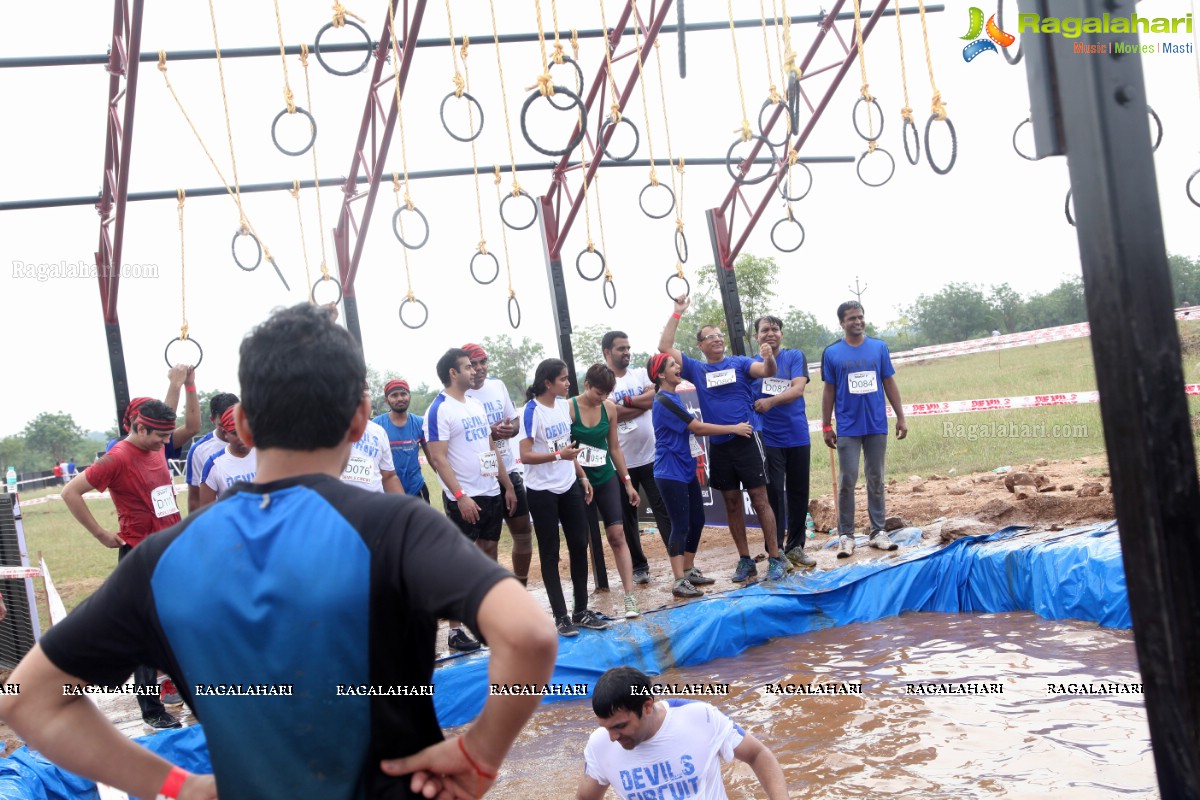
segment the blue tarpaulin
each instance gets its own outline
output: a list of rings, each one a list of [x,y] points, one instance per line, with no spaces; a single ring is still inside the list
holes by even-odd
[[[641,618],[615,624],[606,632],[588,632],[574,639],[561,639],[553,683],[591,685],[609,666],[630,665],[652,674],[731,656],[772,639],[827,627],[871,621],[909,611],[994,613],[1027,610],[1049,619],[1080,619],[1119,629],[1132,626],[1116,523],[1055,532],[1031,532],[1014,526],[986,536],[965,537],[945,546],[925,547],[899,555],[855,563],[834,570],[793,575],[770,585],[758,584],[645,613]],[[62,800],[97,797],[93,785],[58,769],[24,747],[0,762],[0,800]],[[467,723],[480,712],[488,693],[486,652],[448,659],[434,674],[435,703],[441,725],[451,727]],[[211,771],[202,732],[194,727],[138,740],[180,765],[197,772]],[[914,541],[907,529],[895,533],[896,540]],[[568,698],[547,696],[546,703]]]

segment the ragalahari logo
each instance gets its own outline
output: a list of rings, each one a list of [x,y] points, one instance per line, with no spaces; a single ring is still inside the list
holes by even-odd
[[[995,20],[995,14],[988,18],[985,26],[983,10],[976,7],[969,7],[969,29],[966,35],[962,36],[962,40],[971,40],[963,49],[963,58],[968,63],[982,53],[988,51],[997,52],[997,46],[1008,47],[1014,44],[1016,40],[1014,36],[1001,30]],[[986,30],[987,38],[981,38],[981,34]]]

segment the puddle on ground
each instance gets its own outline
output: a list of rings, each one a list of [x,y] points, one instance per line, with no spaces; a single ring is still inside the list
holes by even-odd
[[[728,695],[707,698],[771,748],[783,767],[792,798],[860,798],[880,796],[922,798],[1052,797],[1056,799],[1158,798],[1149,734],[1141,694],[1079,694],[1074,691],[1140,684],[1132,633],[1074,621],[1047,621],[1032,613],[954,614],[909,613],[879,621],[824,629],[771,642],[733,657],[662,674],[656,683],[728,683]],[[582,750],[596,723],[588,700],[543,705],[515,744],[489,797],[531,799],[572,797],[582,769]],[[769,695],[766,684],[809,684],[815,680],[861,684],[861,695]],[[764,797],[750,768],[736,761],[723,770],[729,798]],[[907,684],[1000,684],[1002,694],[911,694]]]

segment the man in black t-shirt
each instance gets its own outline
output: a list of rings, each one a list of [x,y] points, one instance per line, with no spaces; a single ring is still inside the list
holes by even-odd
[[[430,692],[438,617],[460,618],[490,645],[489,683],[546,683],[553,670],[557,636],[545,615],[512,576],[481,553],[426,504],[403,496],[366,494],[337,480],[370,417],[370,403],[361,393],[366,367],[355,341],[320,309],[305,304],[278,312],[243,341],[239,371],[243,399],[236,411],[238,435],[259,452],[255,483],[235,485],[220,502],[149,539],[130,554],[100,589],[43,637],[12,674],[21,695],[0,697],[0,716],[37,749],[63,768],[143,797],[221,798],[480,796],[489,787],[506,752],[538,702],[534,697],[489,697],[478,720],[462,736],[444,742]],[[186,774],[114,730],[76,686],[118,686],[143,662],[174,675],[181,693],[204,725],[215,776]],[[325,732],[336,732],[337,747],[329,748]],[[444,579],[449,564],[455,580]]]

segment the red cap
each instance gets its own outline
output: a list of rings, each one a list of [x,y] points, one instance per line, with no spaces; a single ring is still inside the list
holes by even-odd
[[[401,388],[407,391],[411,391],[409,383],[403,379],[391,379],[385,386],[384,397],[388,396],[394,391]]]
[[[471,361],[487,360],[487,355],[485,351],[480,345],[472,343],[468,343],[463,345],[461,349],[465,350],[468,354]]]

